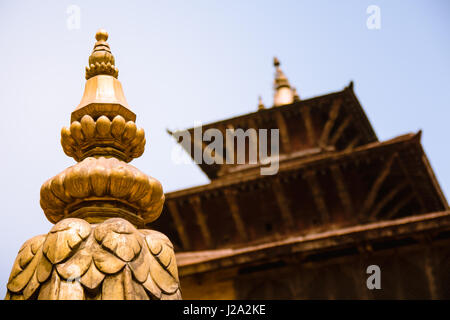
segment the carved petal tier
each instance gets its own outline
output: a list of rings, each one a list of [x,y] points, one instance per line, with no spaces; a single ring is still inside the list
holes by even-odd
[[[7,300],[25,299],[54,300],[88,300],[92,299],[115,300],[182,299],[175,255],[171,242],[165,235],[153,230],[138,230],[127,221],[119,218],[109,219],[97,225],[92,225],[81,219],[69,218],[61,221],[54,226],[47,235],[41,235],[28,240],[20,249],[7,284]]]
[[[107,43],[108,35],[106,31],[102,29],[97,32],[96,37],[97,42],[96,43],[93,51],[89,58],[89,66],[86,67],[86,81],[93,77],[100,74],[106,75],[110,75],[116,78],[118,77],[118,69],[115,65],[115,59],[110,50],[109,44]]]
[[[112,217],[121,217],[140,227],[158,218],[161,213],[164,200],[163,190],[159,181],[146,175],[136,168],[118,159],[101,157],[99,158],[89,157],[69,168],[45,182],[41,188],[41,206],[50,222],[55,223],[64,218],[71,217],[82,218],[91,223],[97,223]]]
[[[88,157],[97,156],[113,156],[124,161],[129,162],[134,158],[141,156],[144,151],[146,142],[144,129],[136,127],[135,121],[127,121],[120,115],[115,116],[112,121],[107,116],[101,115],[96,121],[89,115],[84,115],[80,121],[72,121],[70,128],[64,127],[61,131],[61,143],[64,151],[68,156],[73,157],[76,161],[80,161]]]

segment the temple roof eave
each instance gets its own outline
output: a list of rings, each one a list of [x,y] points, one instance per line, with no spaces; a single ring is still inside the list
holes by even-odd
[[[211,128],[227,128],[230,126],[236,128],[242,128],[245,130],[251,126],[250,123],[255,123],[255,120],[260,119],[276,118],[279,113],[288,114],[284,117],[288,118],[289,113],[304,109],[310,107],[319,107],[327,100],[333,101],[342,98],[350,102],[343,105],[349,116],[351,116],[361,138],[363,143],[377,142],[378,139],[353,90],[352,83],[342,90],[304,100],[296,101],[290,104],[282,105],[275,108],[261,109],[258,111],[202,125],[204,131]],[[219,170],[226,165],[209,165],[202,163],[198,165],[210,180],[218,179]],[[192,135],[195,128],[185,129]],[[175,137],[175,132],[167,130],[170,135]]]
[[[405,143],[413,143],[420,147],[420,140],[421,132],[402,135],[386,141],[380,142],[374,142],[351,150],[347,150],[336,152],[321,153],[316,155],[305,158],[300,158],[296,157],[281,159],[278,174],[299,168],[310,167],[317,167],[331,163],[335,164],[341,161],[345,161],[353,158],[357,158],[366,155],[381,152],[387,148],[396,148]],[[251,181],[257,179],[269,179],[273,176],[260,176],[260,167],[249,167],[245,180],[239,175],[231,175],[225,179],[213,180],[211,183],[166,193],[166,200],[174,199],[230,186],[241,183],[244,181]]]
[[[388,241],[392,239],[420,237],[420,234],[431,232],[436,233],[450,230],[450,211],[441,211],[387,221],[383,221],[361,225],[302,236],[294,236],[282,240],[232,249],[223,249],[188,252],[184,252],[176,254],[180,275],[187,276],[216,270],[225,266],[232,267],[251,264],[272,259],[281,259],[286,255],[291,256],[296,253],[309,254],[334,251],[347,247],[359,247],[363,242],[366,246],[379,241]]]
[[[232,123],[239,122],[245,122],[245,120],[259,116],[270,115],[280,111],[289,110],[294,105],[298,106],[303,105],[313,104],[318,101],[323,99],[336,97],[340,95],[345,94],[346,88],[344,90],[332,92],[327,94],[318,96],[288,104],[275,108],[267,108],[252,112],[236,116],[226,119],[207,123],[202,125],[202,128],[205,130],[210,128],[214,128],[218,127]],[[180,131],[187,131],[192,132],[196,127],[192,127],[184,130],[177,130]],[[171,134],[175,133],[169,130],[168,134],[173,135]]]

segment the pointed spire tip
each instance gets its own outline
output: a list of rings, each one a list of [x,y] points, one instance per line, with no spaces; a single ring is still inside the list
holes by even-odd
[[[258,110],[266,109],[265,108],[264,103],[263,103],[261,95],[259,95],[258,98]]]
[[[275,92],[274,97],[274,106],[278,106],[292,103],[294,100],[294,94],[289,82],[287,78],[279,66],[280,66],[280,62],[277,57],[274,57],[274,65],[276,69],[275,71],[274,88]]]
[[[118,78],[118,69],[115,65],[115,61],[114,57],[111,52],[109,45],[106,41],[108,38],[108,33],[103,29],[99,29],[96,34],[95,37],[97,41],[94,46],[94,48],[89,58],[89,63],[86,69],[86,80],[98,75],[109,75]]]
[[[274,66],[276,67],[280,66],[280,62],[278,58],[276,57],[274,57],[273,62]]]

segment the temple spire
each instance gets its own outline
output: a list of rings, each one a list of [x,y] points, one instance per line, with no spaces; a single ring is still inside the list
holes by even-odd
[[[294,93],[291,87],[287,78],[283,72],[280,67],[280,61],[274,56],[274,65],[276,69],[274,83],[274,106],[279,106],[287,104],[294,102]]]
[[[118,79],[118,69],[115,65],[115,59],[111,52],[109,45],[107,42],[108,34],[104,29],[99,29],[96,34],[96,41],[93,51],[89,57],[89,66],[86,67],[86,79],[85,90],[81,101],[72,114],[71,118],[71,122],[80,121],[85,114],[90,116],[95,120],[103,115],[107,117],[111,120],[118,115],[122,116],[127,121],[136,121],[136,116],[131,110],[126,100],[123,90],[122,85]]]
[[[118,75],[118,69],[115,65],[115,59],[111,52],[109,45],[107,42],[108,37],[108,33],[103,29],[99,29],[96,34],[95,37],[97,41],[94,46],[93,51],[89,58],[89,64],[86,68],[86,80],[87,80],[97,75],[110,75],[117,79]]]
[[[70,126],[61,130],[61,143],[66,154],[74,158],[78,162],[42,184],[40,195],[40,204],[48,220],[55,225],[47,234],[33,237],[22,246],[14,263],[7,286],[6,300],[89,300],[93,299],[116,300],[182,299],[175,255],[172,242],[163,234],[145,227],[157,219],[162,211],[165,198],[161,183],[128,163],[143,154],[145,145],[145,134],[143,129],[136,126],[136,115],[128,109],[114,63],[114,59],[106,42],[108,35],[105,30],[99,30],[96,35],[97,42],[89,59],[90,66],[86,70],[86,84],[82,102],[72,114]]]
[[[265,107],[263,103],[262,98],[261,96],[258,96],[258,110],[266,109],[265,108]]]
[[[44,184],[41,190],[41,204],[47,217],[54,223],[66,217],[82,217],[89,222],[98,222],[110,217],[121,217],[138,226],[142,226],[158,217],[162,209],[163,199],[162,188],[159,182],[155,182],[127,163],[143,154],[146,142],[144,130],[136,126],[136,115],[130,110],[125,98],[120,81],[116,78],[117,74],[108,74],[108,69],[92,67],[97,65],[105,66],[105,60],[109,61],[106,65],[117,71],[116,67],[109,63],[115,63],[107,42],[108,34],[101,28],[96,35],[97,42],[89,59],[91,66],[87,71],[87,79],[83,96],[79,106],[72,112],[70,126],[61,129],[61,142],[64,152],[78,162],[75,166],[67,169],[55,178],[50,179],[51,184]],[[81,176],[91,181],[82,187],[83,193],[74,196],[78,190],[70,184]],[[54,201],[51,189],[57,185],[69,196],[62,201]],[[154,197],[147,191],[153,188],[158,202],[155,208],[150,208],[149,202],[136,200],[145,196]],[[129,188],[122,189],[121,178],[129,180]],[[102,209],[98,209],[100,200]],[[60,185],[61,180],[66,184]],[[116,206],[120,202],[120,209]]]

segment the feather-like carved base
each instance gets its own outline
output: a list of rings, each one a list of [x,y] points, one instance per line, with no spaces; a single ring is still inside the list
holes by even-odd
[[[22,246],[14,263],[7,286],[8,291],[5,299],[74,300],[86,300],[95,299],[112,300],[181,299],[181,294],[177,267],[173,247],[169,239],[163,234],[153,230],[137,229],[129,222],[120,218],[109,219],[99,224],[90,224],[83,219],[69,218],[56,223],[47,235],[37,236],[29,240]]]

